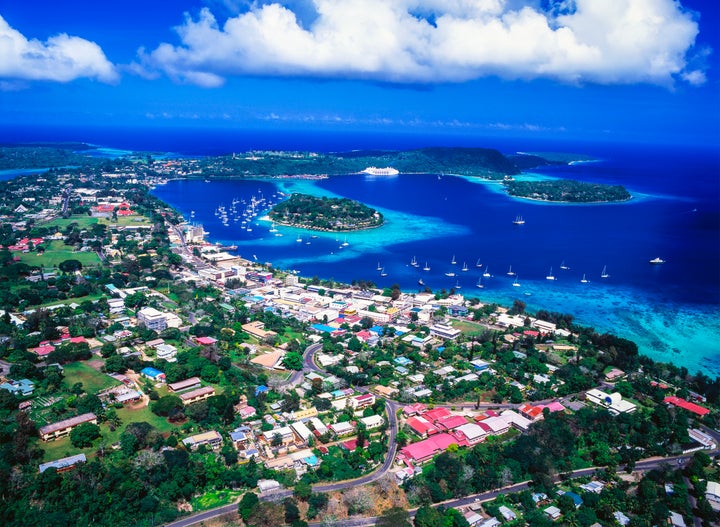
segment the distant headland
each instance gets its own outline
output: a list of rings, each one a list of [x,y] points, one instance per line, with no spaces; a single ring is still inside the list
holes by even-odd
[[[384,223],[383,215],[378,211],[359,202],[345,198],[339,198],[317,197],[305,194],[291,194],[289,199],[278,204],[270,211],[269,215],[272,220],[279,224],[308,229],[335,232],[343,232],[361,230],[378,227]]]

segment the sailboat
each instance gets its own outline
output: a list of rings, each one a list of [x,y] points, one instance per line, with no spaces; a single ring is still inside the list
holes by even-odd
[[[421,285],[425,285],[424,281],[421,277],[418,281],[418,284]]]
[[[561,263],[560,268],[562,270],[569,270],[570,268],[570,267],[566,265],[564,259]]]
[[[452,265],[455,265],[456,263],[455,255],[453,255],[451,262]]]
[[[270,227],[269,232],[276,233],[274,232],[278,232],[278,230],[275,225],[276,224],[272,223],[271,228]]]
[[[491,277],[491,274],[489,272],[489,267],[486,267],[486,269],[482,276],[487,278]]]
[[[296,240],[297,243],[301,243],[302,241],[302,239],[299,235],[298,238]]]
[[[413,256],[413,258],[411,260],[410,265],[414,267],[418,267],[418,264],[415,256]]]
[[[455,275],[456,274],[452,271],[449,271],[444,274],[449,277],[454,277]]]
[[[376,271],[382,271],[383,267],[381,266],[380,262],[378,262]]]
[[[459,284],[459,280],[455,282],[457,283],[456,284],[455,289],[460,289],[463,287]]]
[[[602,271],[601,274],[601,278],[607,278],[610,276],[607,272],[607,266],[604,266]]]
[[[382,268],[380,274],[380,276],[384,277],[387,276],[387,273],[384,268]]]
[[[556,280],[556,278],[553,274],[552,268],[551,266],[549,273],[546,277],[547,280]]]
[[[477,288],[484,288],[484,285],[482,283],[482,277],[480,277],[476,285]]]
[[[462,269],[463,272],[467,272],[469,269],[466,263],[464,261]]]
[[[346,247],[350,245],[349,244],[347,240],[347,237],[345,237],[343,243],[341,245],[342,247]]]
[[[583,277],[580,281],[582,283],[586,283],[590,282],[586,279],[586,275],[584,272]]]
[[[425,271],[430,271],[431,268],[428,265],[428,263],[427,260],[423,269]]]
[[[517,275],[512,285],[514,287],[520,287],[520,283],[518,282],[518,278]]]
[[[525,221],[519,214],[513,222],[513,224],[518,225],[522,225],[526,222]]]
[[[507,273],[508,276],[515,276],[516,273],[512,271],[512,267],[510,264],[509,269],[509,271]]]
[[[481,262],[479,257],[476,263],[476,267],[481,268],[483,264]]]

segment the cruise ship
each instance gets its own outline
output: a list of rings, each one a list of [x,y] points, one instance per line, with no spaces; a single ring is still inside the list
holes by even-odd
[[[370,166],[361,171],[361,173],[376,176],[391,176],[398,175],[399,171],[393,167],[377,168],[379,167]]]

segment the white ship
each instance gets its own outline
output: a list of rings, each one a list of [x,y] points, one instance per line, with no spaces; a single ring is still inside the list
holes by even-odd
[[[399,171],[392,167],[387,167],[381,168],[370,166],[360,172],[370,175],[377,176],[391,176],[398,175]]]

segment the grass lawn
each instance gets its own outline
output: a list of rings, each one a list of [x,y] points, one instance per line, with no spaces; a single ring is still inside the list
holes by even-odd
[[[63,383],[68,388],[72,387],[76,382],[81,382],[85,392],[93,394],[99,391],[113,387],[121,384],[120,382],[104,374],[97,371],[90,366],[82,362],[78,362],[64,366],[64,376]]]
[[[87,228],[94,224],[98,223],[98,218],[90,217],[86,215],[75,215],[66,219],[64,218],[57,218],[40,226],[45,227],[58,227],[63,230],[72,223],[76,223],[80,229]]]
[[[451,326],[459,330],[466,335],[480,335],[488,329],[486,327],[480,324],[475,323],[468,321],[463,321],[453,320]]]
[[[46,269],[50,269],[64,261],[71,259],[78,260],[84,266],[96,266],[100,264],[98,256],[93,252],[75,252],[70,246],[66,246],[62,240],[55,240],[43,245],[46,249],[45,254],[31,253],[25,253],[17,252],[12,255],[20,257],[22,263],[32,266],[42,266]]]
[[[129,422],[147,422],[162,433],[169,433],[180,429],[180,425],[176,425],[169,422],[164,417],[158,416],[151,412],[150,408],[146,406],[138,409],[134,409],[127,407],[117,410],[117,413],[122,422],[121,426],[115,431],[118,438],[121,432]],[[108,433],[108,437],[114,437],[115,433]],[[117,439],[112,440],[116,441]]]
[[[216,491],[211,491],[201,496],[195,497],[190,500],[194,511],[202,511],[210,509],[235,502],[239,497],[243,495],[245,491],[220,490]]]
[[[65,457],[76,455],[80,453],[84,453],[89,457],[97,450],[93,447],[79,449],[73,446],[68,435],[65,437],[51,441],[46,442],[40,441],[36,445],[44,451],[42,462],[51,461]]]
[[[93,302],[101,298],[107,297],[106,295],[100,294],[93,295],[89,295],[81,297],[69,298],[70,299],[60,300],[56,299],[52,301],[41,304],[39,307],[44,307],[60,305],[68,305],[74,303],[81,304],[85,301],[89,301]]]

